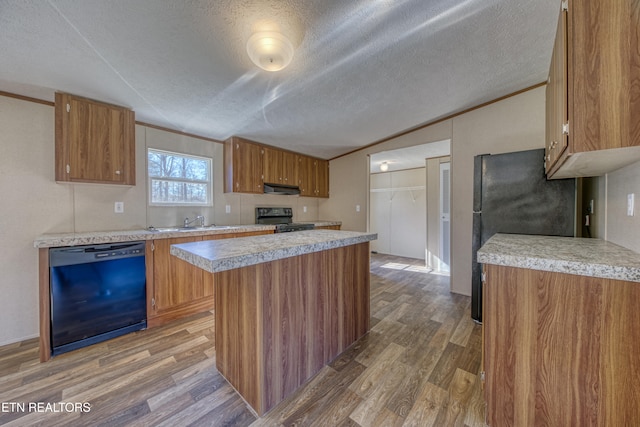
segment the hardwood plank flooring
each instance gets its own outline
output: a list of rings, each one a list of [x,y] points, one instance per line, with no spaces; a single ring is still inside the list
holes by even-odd
[[[39,363],[37,338],[0,347],[0,425],[17,426],[258,426],[484,426],[484,404],[478,375],[481,358],[481,328],[469,319],[470,298],[449,293],[449,277],[426,273],[419,260],[374,254],[371,258],[371,331],[325,367],[305,385],[262,418],[257,418],[233,389],[215,369],[214,316],[208,311],[152,329],[138,332],[55,357],[46,363]],[[75,410],[73,404],[84,404],[83,411]]]

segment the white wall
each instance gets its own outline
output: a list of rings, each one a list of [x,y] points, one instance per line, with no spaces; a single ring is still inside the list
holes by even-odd
[[[0,345],[36,336],[38,329],[38,266],[37,250],[33,248],[33,240],[44,231],[55,231],[64,232],[73,230],[73,190],[68,186],[57,185],[53,182],[54,170],[54,113],[52,107],[0,97],[0,193],[2,200],[0,204],[0,284],[1,295],[0,304]]]
[[[378,145],[372,146],[345,156],[330,161],[330,199],[320,201],[319,216],[324,219],[342,221],[342,230],[367,231],[368,214],[367,209],[369,197],[369,155],[374,153],[449,139],[451,135],[451,121],[447,120],[438,124],[413,132]],[[360,211],[355,210],[359,204]]]
[[[223,194],[223,145],[142,126],[136,126],[136,186],[126,187],[114,185],[86,184],[57,184],[54,180],[54,107],[0,96],[0,207],[0,288],[2,295],[0,302],[0,345],[38,336],[38,291],[37,250],[33,246],[34,239],[41,234],[52,233],[137,229],[153,226],[169,226],[180,225],[185,217],[202,213],[208,222],[222,225],[255,223],[254,208],[259,205],[293,207],[295,221],[318,220],[318,199],[293,196],[276,196]],[[146,180],[146,146],[186,153],[213,157],[214,179],[214,206],[210,208],[148,207]],[[124,214],[114,214],[115,201],[124,201]],[[224,213],[226,204],[231,206],[231,214]]]
[[[451,218],[452,255],[451,260],[451,291],[467,295],[471,294],[471,258],[473,187],[473,157],[480,154],[498,154],[540,148],[544,148],[545,124],[545,87],[540,87],[473,111],[453,119],[451,178],[452,179]]]
[[[471,244],[473,157],[478,154],[511,152],[544,147],[545,109],[545,87],[540,87],[514,96],[473,111],[402,136],[331,161],[330,168],[331,199],[320,202],[320,216],[329,219],[342,220],[345,229],[365,231],[367,227],[366,201],[368,193],[368,155],[377,152],[444,140],[451,139],[451,174],[452,180],[451,233],[451,291],[469,296],[471,292]],[[362,210],[356,214],[354,204],[361,204]]]
[[[600,181],[605,183],[605,192],[600,191],[598,204],[606,206],[606,231],[600,237],[640,253],[640,161],[614,172],[608,174],[605,179],[600,177]],[[634,216],[627,216],[627,194],[635,193],[635,208]]]
[[[427,203],[426,196],[426,168],[421,168],[372,174],[370,178],[370,231],[378,233],[378,239],[372,242],[372,250],[382,253],[419,259],[425,259],[427,217],[426,212]]]

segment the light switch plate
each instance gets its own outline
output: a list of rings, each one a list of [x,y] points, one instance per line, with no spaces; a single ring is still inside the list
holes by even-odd
[[[124,211],[124,203],[122,202],[115,202],[114,207],[114,212],[117,213],[123,213]]]
[[[225,211],[227,214],[231,213],[231,205],[226,205],[225,207]]]
[[[634,216],[634,193],[631,193],[627,195],[627,216]]]

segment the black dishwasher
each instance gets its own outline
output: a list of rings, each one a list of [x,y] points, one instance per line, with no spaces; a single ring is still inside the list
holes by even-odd
[[[51,329],[51,346],[53,355],[59,354],[119,336],[134,331],[146,328],[145,242],[127,242],[123,243],[53,248],[49,250],[50,273]]]

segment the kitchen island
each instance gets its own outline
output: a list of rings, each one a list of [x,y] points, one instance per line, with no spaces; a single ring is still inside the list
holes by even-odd
[[[377,238],[377,234],[328,230],[310,230],[297,232],[180,244],[171,246],[172,255],[199,267],[213,275],[215,286],[215,340],[217,369],[239,393],[260,417],[306,382],[321,369],[369,330],[369,242]]]
[[[483,296],[483,342],[487,425],[493,426],[548,425],[613,426],[640,425],[640,309],[640,254],[603,240],[561,237],[496,234],[478,251],[478,262],[484,263]]]

